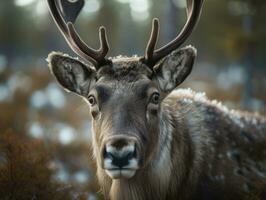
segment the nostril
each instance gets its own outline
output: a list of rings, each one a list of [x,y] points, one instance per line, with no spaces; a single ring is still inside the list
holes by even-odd
[[[134,156],[134,152],[129,152],[125,157],[129,160],[133,158]]]
[[[125,157],[129,160],[137,157],[137,153],[135,148],[134,151],[129,152]]]
[[[112,161],[114,157],[115,156],[111,153],[113,152],[108,151],[105,149],[104,148],[103,157],[104,159],[107,158],[111,159]]]
[[[130,161],[131,160],[136,157],[136,149],[128,150],[126,151],[122,149],[123,150],[118,150],[114,148],[106,148],[104,151],[104,159],[110,159],[112,165],[117,167],[122,168],[128,165]]]
[[[112,164],[120,168],[124,168],[123,167],[128,165],[129,163],[129,159],[126,157],[114,157],[113,161],[112,159]]]

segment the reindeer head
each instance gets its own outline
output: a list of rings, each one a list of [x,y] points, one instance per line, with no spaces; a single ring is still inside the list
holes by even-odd
[[[85,63],[62,53],[51,53],[48,57],[49,67],[59,83],[66,89],[77,94],[88,101],[93,122],[93,148],[98,167],[104,170],[112,179],[121,178],[130,178],[134,176],[136,172],[148,165],[155,154],[159,136],[158,121],[161,103],[165,96],[185,80],[190,73],[196,56],[196,50],[190,46],[184,48],[178,49],[185,41],[191,33],[200,15],[203,0],[188,1],[188,10],[187,8],[188,19],[186,24],[180,34],[172,41],[160,49],[155,50],[159,29],[159,23],[157,19],[153,20],[151,36],[147,46],[145,56],[141,57],[127,57],[105,58],[109,48],[105,28],[101,27],[99,31],[100,35],[100,46],[99,50],[95,50],[87,46],[80,38],[76,31],[72,22],[66,22],[60,9],[62,5],[53,0],[48,0],[51,13],[59,29],[74,52],[85,60],[90,62]]]

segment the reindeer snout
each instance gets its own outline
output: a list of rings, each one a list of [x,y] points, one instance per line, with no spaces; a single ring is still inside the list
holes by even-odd
[[[136,143],[130,139],[128,138],[121,137],[116,137],[107,142],[105,147],[104,156],[103,154],[104,159],[108,159],[110,160],[110,164],[113,165],[114,168],[123,168],[129,165],[131,160],[134,159],[136,159],[137,155]]]
[[[106,141],[105,141],[103,149],[102,148],[103,167],[108,175],[112,178],[114,179],[121,178],[131,178],[139,168],[138,154],[139,154],[137,139],[133,137],[126,136],[122,135],[115,135],[117,136],[113,136]]]

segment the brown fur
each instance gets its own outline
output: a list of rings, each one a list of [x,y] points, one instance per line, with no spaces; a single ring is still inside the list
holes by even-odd
[[[195,51],[191,46],[171,54],[156,66],[158,73],[149,69],[136,58],[114,58],[111,66],[107,65],[96,72],[91,68],[80,62],[65,55],[53,53],[49,56],[50,68],[61,84],[68,89],[82,96],[87,100],[89,94],[95,95],[99,105],[91,107],[91,112],[93,119],[93,150],[97,165],[97,175],[105,198],[113,200],[146,200],[207,199],[225,200],[230,199],[262,199],[266,194],[266,121],[265,117],[254,114],[249,114],[230,110],[215,101],[208,100],[204,95],[188,90],[175,90],[167,96],[168,91],[184,80],[191,68],[195,57]],[[131,179],[112,179],[108,176],[103,168],[103,150],[107,139],[117,135],[122,135],[136,138],[138,145],[140,167]],[[150,93],[157,89],[161,95],[160,103],[156,105],[149,103]]]
[[[165,167],[157,171],[152,164],[139,172],[136,176],[129,180],[117,180],[113,181],[106,175],[102,169],[98,168],[98,176],[102,185],[106,197],[110,196],[110,199],[189,199],[193,198],[198,199],[245,199],[253,195],[262,200],[266,190],[266,156],[265,140],[266,120],[264,117],[231,111],[214,101],[210,101],[204,97],[198,98],[199,94],[189,90],[176,90],[163,101],[161,110],[168,114],[162,114],[161,119],[173,127],[172,131],[173,138],[171,144],[171,163],[164,163],[171,166],[168,172]],[[166,175],[170,178],[164,183],[164,179]]]

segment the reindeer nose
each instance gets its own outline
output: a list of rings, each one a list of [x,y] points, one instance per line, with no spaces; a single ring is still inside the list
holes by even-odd
[[[117,138],[113,140],[111,140],[106,144],[106,148],[104,154],[104,159],[110,159],[113,166],[120,168],[122,168],[128,165],[130,160],[134,158],[136,158],[136,147],[135,142],[129,141],[125,138]]]

